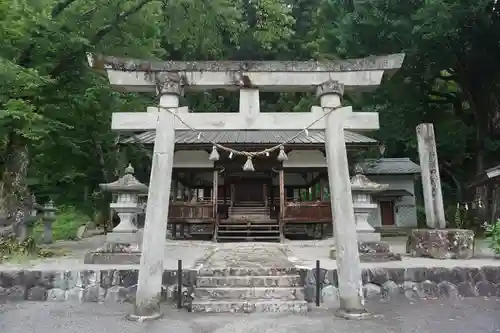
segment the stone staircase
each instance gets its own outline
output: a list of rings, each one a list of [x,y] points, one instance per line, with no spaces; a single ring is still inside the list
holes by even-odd
[[[269,242],[280,242],[279,225],[277,220],[270,219],[268,211],[263,205],[253,204],[249,204],[235,207],[231,207],[229,213],[229,219],[220,221],[216,233],[216,240],[220,242],[262,241]]]
[[[193,312],[230,312],[237,313],[270,312],[304,313],[308,311],[307,303],[304,299],[304,292],[300,284],[300,276],[295,268],[260,268],[238,269],[216,269],[202,268],[198,273],[191,310]]]

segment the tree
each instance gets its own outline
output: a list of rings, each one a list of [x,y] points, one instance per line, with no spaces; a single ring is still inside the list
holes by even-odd
[[[319,28],[322,52],[337,54],[342,57],[403,52],[407,55],[403,69],[373,97],[358,99],[357,104],[361,107],[380,110],[381,114],[381,126],[380,137],[389,141],[389,153],[396,155],[415,153],[414,128],[418,122],[432,122],[436,125],[439,155],[444,178],[454,185],[456,197],[460,200],[464,197],[465,184],[498,159],[494,157],[498,151],[498,102],[500,41],[499,10],[497,1],[455,1],[447,0],[386,2],[382,1],[337,1],[323,1],[321,25],[326,29]],[[341,18],[337,20],[327,20],[331,17]]]

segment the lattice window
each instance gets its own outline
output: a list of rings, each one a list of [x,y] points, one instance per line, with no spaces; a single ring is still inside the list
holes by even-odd
[[[414,226],[417,224],[416,211],[416,206],[414,205],[398,205],[396,208],[396,213],[397,217],[396,221],[399,227],[400,226]]]

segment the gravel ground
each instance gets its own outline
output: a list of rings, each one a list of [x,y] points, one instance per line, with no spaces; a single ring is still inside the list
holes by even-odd
[[[317,333],[335,332],[340,333],[410,333],[483,333],[500,332],[500,299],[471,298],[457,301],[429,300],[415,303],[404,299],[393,300],[387,303],[369,303],[368,308],[376,314],[374,318],[360,321],[349,321],[336,318],[326,310],[314,309],[305,316],[281,314],[196,314],[165,308],[165,317],[157,321],[140,324],[126,321],[123,315],[131,311],[131,306],[125,304],[107,305],[87,303],[79,304],[44,302],[29,302],[0,304],[0,333],[68,333],[243,333],[296,333],[300,332]]]

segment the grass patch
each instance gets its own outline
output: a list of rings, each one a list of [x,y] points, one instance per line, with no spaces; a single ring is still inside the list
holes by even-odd
[[[52,224],[53,236],[53,241],[62,240],[76,240],[76,234],[79,227],[88,223],[91,219],[88,215],[84,214],[73,207],[63,207],[57,212],[56,219]],[[41,241],[43,234],[43,223],[41,220],[37,222],[33,230],[33,236],[37,242]]]
[[[30,237],[23,242],[19,242],[13,235],[9,237],[4,237],[0,238],[0,262],[8,261],[15,263],[20,263],[39,258],[45,258],[52,257],[56,254],[54,252],[43,249],[37,246],[35,241],[33,237]]]

